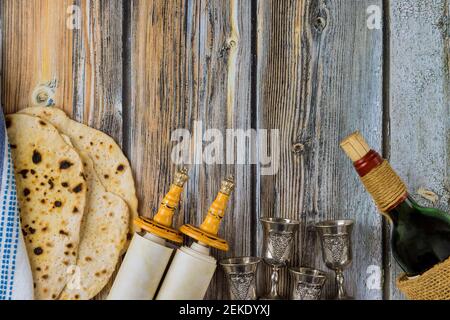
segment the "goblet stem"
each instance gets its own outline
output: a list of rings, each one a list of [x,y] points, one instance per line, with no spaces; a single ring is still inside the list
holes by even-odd
[[[279,268],[273,265],[271,279],[271,283],[270,296],[276,298],[274,297],[279,297],[278,291],[279,275]]]
[[[344,281],[343,269],[338,269],[336,271],[335,269],[336,277],[336,282],[338,294],[337,297],[338,300],[344,300],[348,298],[346,292]]]

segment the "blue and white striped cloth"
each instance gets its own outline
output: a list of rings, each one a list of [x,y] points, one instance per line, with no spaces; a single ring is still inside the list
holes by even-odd
[[[0,197],[1,201],[0,216],[0,300],[28,300],[33,299],[33,283],[31,271],[26,249],[21,230],[20,223],[15,180],[10,148],[4,120],[3,111],[0,106]]]

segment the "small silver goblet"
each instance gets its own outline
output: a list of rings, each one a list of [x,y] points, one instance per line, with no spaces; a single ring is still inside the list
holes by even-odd
[[[354,223],[353,220],[331,220],[320,222],[315,226],[319,234],[321,242],[322,252],[323,259],[327,267],[335,271],[336,282],[337,286],[337,293],[336,300],[348,300],[353,298],[347,295],[344,283],[344,279],[343,270],[348,266],[349,266],[352,260],[352,252],[351,235]]]
[[[271,284],[271,288],[269,292],[260,299],[266,300],[282,300],[283,298],[279,293],[278,287],[279,277],[279,269],[286,266],[286,263],[291,259],[294,238],[299,226],[299,221],[281,218],[261,218],[260,220],[262,223],[264,231],[263,254],[264,262],[272,267]]]
[[[301,267],[297,268],[289,268],[289,271],[293,280],[291,295],[291,300],[320,300],[323,287],[326,280],[326,273],[322,271],[305,267]]]
[[[256,273],[258,265],[261,259],[256,257],[238,257],[234,258],[222,259],[219,263],[225,271],[229,287],[229,295],[231,300],[256,300],[257,297],[256,292]]]

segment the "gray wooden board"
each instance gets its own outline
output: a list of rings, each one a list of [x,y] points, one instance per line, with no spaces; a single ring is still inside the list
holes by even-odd
[[[445,0],[414,0],[412,1],[389,1],[390,21],[389,93],[390,161],[393,167],[405,181],[414,197],[422,204],[441,208],[449,212],[450,185],[449,176],[450,143],[449,56],[450,21],[449,17],[450,3]],[[399,299],[404,298],[396,288],[395,282],[401,271],[388,252],[391,263],[388,293],[390,298]],[[438,201],[434,203],[429,202],[417,193],[420,187],[433,192],[438,196]]]

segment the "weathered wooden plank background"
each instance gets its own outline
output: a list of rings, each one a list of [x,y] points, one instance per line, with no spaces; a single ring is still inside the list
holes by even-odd
[[[301,220],[301,227],[291,265],[303,265],[325,269],[312,224],[324,219],[350,218],[355,220],[353,265],[346,272],[349,292],[359,299],[403,299],[394,286],[399,271],[391,257],[387,243],[389,231],[338,146],[339,140],[356,129],[361,130],[375,148],[383,151],[421,201],[430,204],[421,195],[421,188],[436,193],[438,206],[449,210],[450,104],[449,100],[450,38],[449,2],[445,0],[176,0],[103,0],[30,0],[24,1],[2,0],[0,8],[2,105],[8,113],[39,102],[32,94],[39,85],[51,83],[50,97],[55,106],[63,108],[77,119],[110,134],[122,145],[134,168],[141,214],[152,215],[169,185],[175,166],[171,159],[173,130],[186,127],[192,134],[201,120],[203,129],[218,129],[225,135],[225,129],[278,129],[281,136],[279,170],[276,175],[262,175],[261,165],[193,164],[177,225],[186,222],[199,224],[218,190],[221,179],[230,173],[236,175],[237,187],[220,233],[230,241],[231,252],[226,253],[213,252],[218,257],[261,254],[262,234],[258,221],[260,216],[282,216]],[[206,297],[213,299],[227,298],[226,284],[219,268]],[[259,291],[265,291],[268,283],[268,269],[261,267]],[[333,296],[334,285],[331,272],[323,298]],[[287,295],[290,283],[287,273],[283,271],[282,292]],[[379,11],[384,24],[382,29],[373,25]]]
[[[386,141],[386,151],[390,157],[392,165],[405,180],[418,201],[424,205],[439,207],[448,212],[450,208],[450,83],[449,75],[450,67],[450,2],[443,0],[418,0],[416,1],[389,1],[390,34],[389,39],[389,90],[386,105],[386,124],[387,128]],[[387,254],[389,266],[386,270],[387,281],[390,282],[388,295],[393,298],[401,298],[401,293],[395,288],[395,280],[400,273],[400,269],[391,258],[391,255]],[[421,189],[435,193],[437,197],[435,201],[429,201],[421,195]]]

